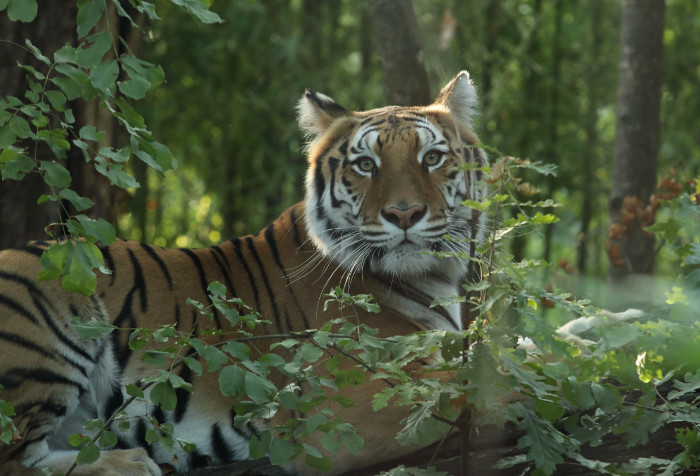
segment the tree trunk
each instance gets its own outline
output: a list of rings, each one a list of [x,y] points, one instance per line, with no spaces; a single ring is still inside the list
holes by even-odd
[[[417,22],[411,0],[370,0],[369,9],[374,33],[377,43],[377,49],[385,87],[385,94],[389,104],[402,106],[419,105],[429,104],[431,100],[427,74],[425,69],[423,57],[423,49]]]
[[[603,40],[601,34],[602,4],[596,0],[590,2],[589,7],[591,14],[590,70],[586,80],[586,89],[588,98],[586,112],[585,126],[584,126],[587,148],[587,161],[581,168],[581,188],[583,199],[580,215],[581,219],[580,237],[577,248],[577,267],[580,273],[584,274],[587,268],[589,239],[588,235],[590,224],[595,212],[594,206],[595,198],[593,183],[595,172],[599,165],[599,160],[597,152],[599,140],[597,130],[598,110],[600,92],[599,81],[601,44]]]
[[[17,62],[43,70],[42,66],[25,47],[25,39],[30,39],[44,54],[54,51],[67,42],[75,43],[76,29],[75,19],[77,10],[74,4],[67,5],[62,2],[47,2],[41,6],[41,13],[32,23],[11,22],[5,12],[0,13],[0,53],[0,98],[9,95],[24,100],[28,85],[25,79],[26,72],[17,66]],[[40,206],[36,204],[38,197],[49,190],[38,174],[30,174],[21,181],[7,180],[0,181],[0,249],[16,246],[30,239],[45,238],[44,227],[59,220],[59,211],[53,203],[46,203]],[[37,158],[49,159],[52,154],[47,147],[40,146],[37,152]]]
[[[613,283],[624,284],[640,275],[653,272],[654,248],[654,238],[642,229],[653,223],[653,211],[648,202],[656,186],[657,174],[657,156],[660,140],[660,111],[664,18],[665,2],[658,0],[622,0],[621,51],[619,71],[617,102],[617,125],[614,150],[613,181],[609,204],[610,218],[609,241],[607,245],[610,260],[609,277]]]
[[[77,41],[76,26],[77,7],[73,4],[67,5],[61,2],[46,2],[40,5],[38,14],[34,21],[29,23],[11,22],[5,14],[0,15],[0,31],[5,42],[0,42],[0,98],[8,95],[24,99],[28,85],[25,79],[25,71],[17,66],[17,62],[34,66],[38,70],[46,73],[46,65],[35,60],[32,54],[24,48],[25,39],[29,39],[46,57],[53,58],[53,53],[67,43],[75,45]],[[46,226],[60,221],[62,213],[53,201],[37,206],[38,196],[50,192],[39,174],[30,174],[21,181],[5,180],[0,182],[0,249],[17,246],[30,240],[48,238],[44,231]],[[113,222],[115,218],[115,202],[127,192],[110,186],[105,178],[96,172],[91,163],[86,163],[79,150],[72,148],[63,164],[71,173],[71,188],[79,194],[91,199],[96,204],[86,213]],[[74,131],[78,131],[82,126],[93,125],[106,133],[99,147],[114,146],[119,143],[122,132],[117,126],[114,117],[104,108],[98,107],[97,103],[76,100],[69,105],[75,117]],[[38,160],[57,160],[55,156],[43,142],[38,142],[34,153],[35,144],[24,143]],[[121,25],[116,14],[116,7],[110,5],[110,31],[117,32],[124,38],[128,38],[124,32],[119,32]]]

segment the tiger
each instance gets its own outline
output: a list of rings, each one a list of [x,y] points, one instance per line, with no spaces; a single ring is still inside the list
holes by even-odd
[[[128,346],[129,330],[175,323],[176,329],[197,332],[196,309],[185,304],[188,297],[206,303],[208,283],[218,281],[267,320],[254,334],[279,334],[320,328],[334,311],[321,311],[322,295],[336,282],[351,295],[371,294],[382,310],[378,315],[359,309],[355,318],[386,336],[406,335],[425,330],[460,331],[464,327],[459,303],[433,305],[436,299],[458,295],[467,273],[465,261],[440,255],[467,253],[484,232],[484,216],[467,202],[483,200],[482,172],[487,160],[473,127],[478,105],[476,90],[467,71],[462,71],[444,86],[433,103],[426,106],[391,106],[359,112],[348,110],[326,95],[307,89],[297,105],[298,122],[307,139],[305,153],[308,162],[304,200],[290,207],[260,232],[201,249],[166,249],[135,241],[119,240],[100,248],[109,273],[100,274],[94,295],[84,296],[62,290],[59,281],[37,281],[41,255],[48,243],[36,242],[0,253],[0,397],[14,406],[18,437],[12,444],[0,446],[0,474],[40,474],[43,467],[61,474],[73,466],[78,451],[67,443],[72,433],[87,433],[81,424],[88,419],[107,419],[127,398],[125,385],[138,383],[155,370]],[[181,473],[206,465],[243,461],[249,457],[248,441],[263,428],[284,422],[284,412],[278,412],[271,421],[256,421],[242,429],[234,425],[236,400],[220,393],[216,371],[195,375],[182,365],[178,374],[192,385],[192,393],[182,392],[172,412],[135,401],[123,410],[137,421],[126,430],[113,429],[119,437],[115,448],[103,450],[95,463],[75,466],[72,475],[157,476],[167,464]],[[355,426],[366,443],[359,456],[342,449],[331,457],[333,475],[403,456],[415,448],[399,446],[394,438],[408,414],[406,407],[389,407],[375,413],[371,410],[372,395],[382,389],[381,382],[369,381],[361,386],[342,389],[355,405],[333,409],[336,415]],[[146,444],[144,411],[174,425],[174,435],[195,443],[192,452]],[[69,322],[77,316],[84,320],[97,318],[121,330],[98,339],[82,340]],[[289,474],[318,474],[299,457],[284,467]],[[289,382],[287,376],[272,377],[280,389]]]

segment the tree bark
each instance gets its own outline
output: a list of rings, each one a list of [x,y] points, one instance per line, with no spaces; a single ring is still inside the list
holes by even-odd
[[[28,87],[25,78],[26,72],[17,66],[17,62],[32,66],[42,71],[42,66],[25,47],[25,39],[30,39],[44,54],[54,51],[67,42],[75,43],[76,29],[75,21],[77,10],[75,4],[67,5],[62,2],[47,2],[41,6],[41,13],[32,23],[11,22],[5,12],[0,13],[0,78],[0,98],[10,95],[20,99],[25,99],[25,91]],[[43,179],[36,174],[30,174],[21,181],[7,180],[0,181],[0,249],[16,246],[30,239],[45,238],[44,227],[59,220],[59,214],[55,204],[47,203],[40,206],[36,204],[38,197],[48,191]],[[46,147],[40,147],[37,151],[38,158],[48,158],[51,153]]]
[[[32,54],[24,48],[25,39],[29,39],[47,58],[53,58],[53,53],[67,43],[77,45],[76,22],[77,8],[75,4],[65,4],[61,2],[45,2],[40,5],[37,17],[31,23],[11,22],[5,14],[0,14],[0,39],[7,40],[0,42],[0,98],[8,95],[24,99],[28,85],[25,79],[26,72],[17,66],[17,62],[31,65],[46,74],[46,65],[35,60]],[[40,175],[32,173],[20,181],[6,180],[0,182],[0,249],[17,246],[31,240],[49,238],[44,231],[46,226],[61,221],[62,213],[53,201],[37,206],[38,196],[50,192]],[[80,151],[74,147],[68,153],[68,159],[59,161],[71,172],[71,189],[83,196],[90,198],[96,204],[86,212],[93,217],[101,217],[112,223],[116,218],[116,203],[125,203],[126,191],[110,186],[106,178],[96,172],[92,163],[86,163]],[[84,125],[93,125],[105,133],[99,147],[111,146],[116,147],[123,139],[123,132],[112,115],[95,101],[87,102],[79,99],[69,103],[75,117],[74,129],[76,133]],[[132,38],[128,38],[126,29],[132,28],[120,22],[114,4],[108,7],[110,24],[109,31],[116,32],[128,41],[133,50],[136,46]],[[23,143],[37,160],[57,160],[55,156],[43,142]],[[103,23],[98,23],[98,28],[102,28]]]
[[[431,99],[427,74],[424,66],[423,49],[417,22],[411,0],[370,0],[369,9],[374,33],[377,43],[377,49],[384,82],[385,94],[389,104],[403,106],[430,104]]]
[[[654,249],[654,239],[642,229],[653,222],[653,211],[649,207],[649,200],[656,186],[657,174],[657,157],[660,140],[660,112],[664,18],[665,3],[660,0],[622,0],[621,47],[617,100],[617,125],[614,149],[613,182],[609,203],[610,221],[610,240],[607,244],[611,264],[608,275],[612,282],[622,284],[641,274],[648,274],[653,271]]]

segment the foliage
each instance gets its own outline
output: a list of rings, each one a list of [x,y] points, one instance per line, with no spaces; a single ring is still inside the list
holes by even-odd
[[[77,462],[89,462],[114,441],[110,427],[125,428],[134,416],[123,411],[134,399],[142,399],[167,410],[175,408],[178,388],[190,392],[190,385],[173,370],[186,364],[195,375],[218,371],[219,391],[235,401],[236,425],[242,427],[252,422],[266,421],[279,412],[290,412],[286,422],[262,430],[250,440],[250,458],[269,456],[272,463],[282,465],[300,456],[312,467],[330,470],[330,455],[344,447],[354,454],[362,452],[363,436],[328,407],[329,402],[352,407],[353,401],[336,393],[339,389],[378,380],[386,384],[373,398],[373,412],[393,404],[411,408],[396,438],[400,444],[431,444],[453,428],[477,434],[472,428],[510,425],[523,432],[516,446],[522,453],[499,461],[497,468],[517,467],[532,474],[555,474],[565,461],[604,475],[669,474],[700,468],[699,417],[700,362],[695,351],[700,343],[700,327],[693,311],[697,309],[700,250],[695,231],[700,225],[696,189],[665,202],[669,214],[654,227],[670,241],[686,266],[668,291],[668,299],[654,310],[611,313],[564,293],[544,290],[532,285],[529,275],[541,271],[541,261],[514,261],[503,248],[507,235],[552,221],[552,216],[538,210],[551,202],[518,202],[517,191],[529,187],[520,177],[526,171],[552,173],[551,169],[507,156],[482,169],[493,189],[486,202],[493,217],[488,238],[481,244],[473,262],[481,269],[482,281],[464,288],[473,323],[462,332],[427,331],[405,336],[378,337],[376,330],[355,322],[353,308],[381,312],[370,295],[351,296],[336,287],[326,295],[327,303],[339,303],[346,316],[332,316],[320,329],[281,335],[253,335],[254,327],[263,323],[260,316],[238,299],[227,297],[223,284],[211,283],[208,303],[190,302],[211,325],[197,336],[177,331],[172,325],[131,331],[130,348],[143,351],[143,360],[160,368],[158,375],[126,389],[130,397],[108,422],[86,421],[86,433],[95,432],[93,437],[74,435],[70,443],[82,448]],[[661,428],[674,425],[678,446],[675,458],[644,457],[615,463],[583,457],[581,449],[601,445],[617,434],[630,448],[648,443]],[[192,444],[172,437],[172,427],[149,418],[148,442],[192,451]],[[84,338],[97,338],[115,329],[97,321],[82,322],[73,322]],[[428,469],[398,467],[384,474],[444,474]],[[214,311],[222,314],[235,329],[225,334],[214,326]],[[682,217],[689,226],[682,232],[668,224]],[[292,383],[280,387],[273,375],[282,374]],[[320,447],[308,443],[307,437],[321,433]],[[420,371],[410,364],[421,361]]]
[[[138,182],[125,170],[125,163],[135,156],[146,165],[161,172],[172,168],[172,154],[167,147],[156,141],[146,126],[143,117],[131,106],[130,101],[143,98],[148,90],[164,81],[163,68],[138,58],[130,50],[120,54],[118,44],[127,45],[123,38],[114,37],[108,29],[96,28],[101,22],[109,23],[110,8],[104,0],[81,1],[77,14],[78,45],[67,44],[47,56],[27,39],[23,47],[30,51],[43,68],[38,69],[30,65],[18,65],[27,72],[28,88],[24,98],[9,96],[0,99],[0,172],[3,180],[20,180],[28,174],[36,173],[41,175],[50,192],[39,197],[38,204],[50,201],[60,208],[59,216],[66,218],[46,228],[51,236],[71,238],[51,245],[42,256],[43,271],[39,275],[40,280],[62,278],[63,289],[88,295],[95,291],[97,279],[93,269],[98,268],[105,272],[103,258],[96,243],[108,244],[115,240],[115,229],[103,219],[96,220],[80,213],[92,207],[93,201],[71,190],[71,175],[64,164],[70,152],[75,150],[114,186],[125,188],[139,187]],[[104,132],[89,124],[76,130],[71,102],[79,99],[95,102],[110,113],[127,135],[127,145],[117,149],[99,146]],[[6,8],[10,20],[28,22],[34,20],[38,12],[36,1],[3,3],[0,11]],[[175,2],[202,22],[210,23],[222,20],[197,1]],[[131,7],[151,20],[159,19],[152,2],[134,0]],[[118,2],[114,2],[117,15],[136,26],[134,19]],[[39,157],[37,143],[45,143],[54,155],[51,159]]]

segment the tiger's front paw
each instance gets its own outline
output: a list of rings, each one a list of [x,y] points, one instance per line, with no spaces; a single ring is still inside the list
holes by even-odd
[[[72,474],[79,476],[162,476],[162,473],[158,465],[151,459],[143,448],[136,449],[103,451],[97,461],[89,465],[85,465],[77,466]]]

